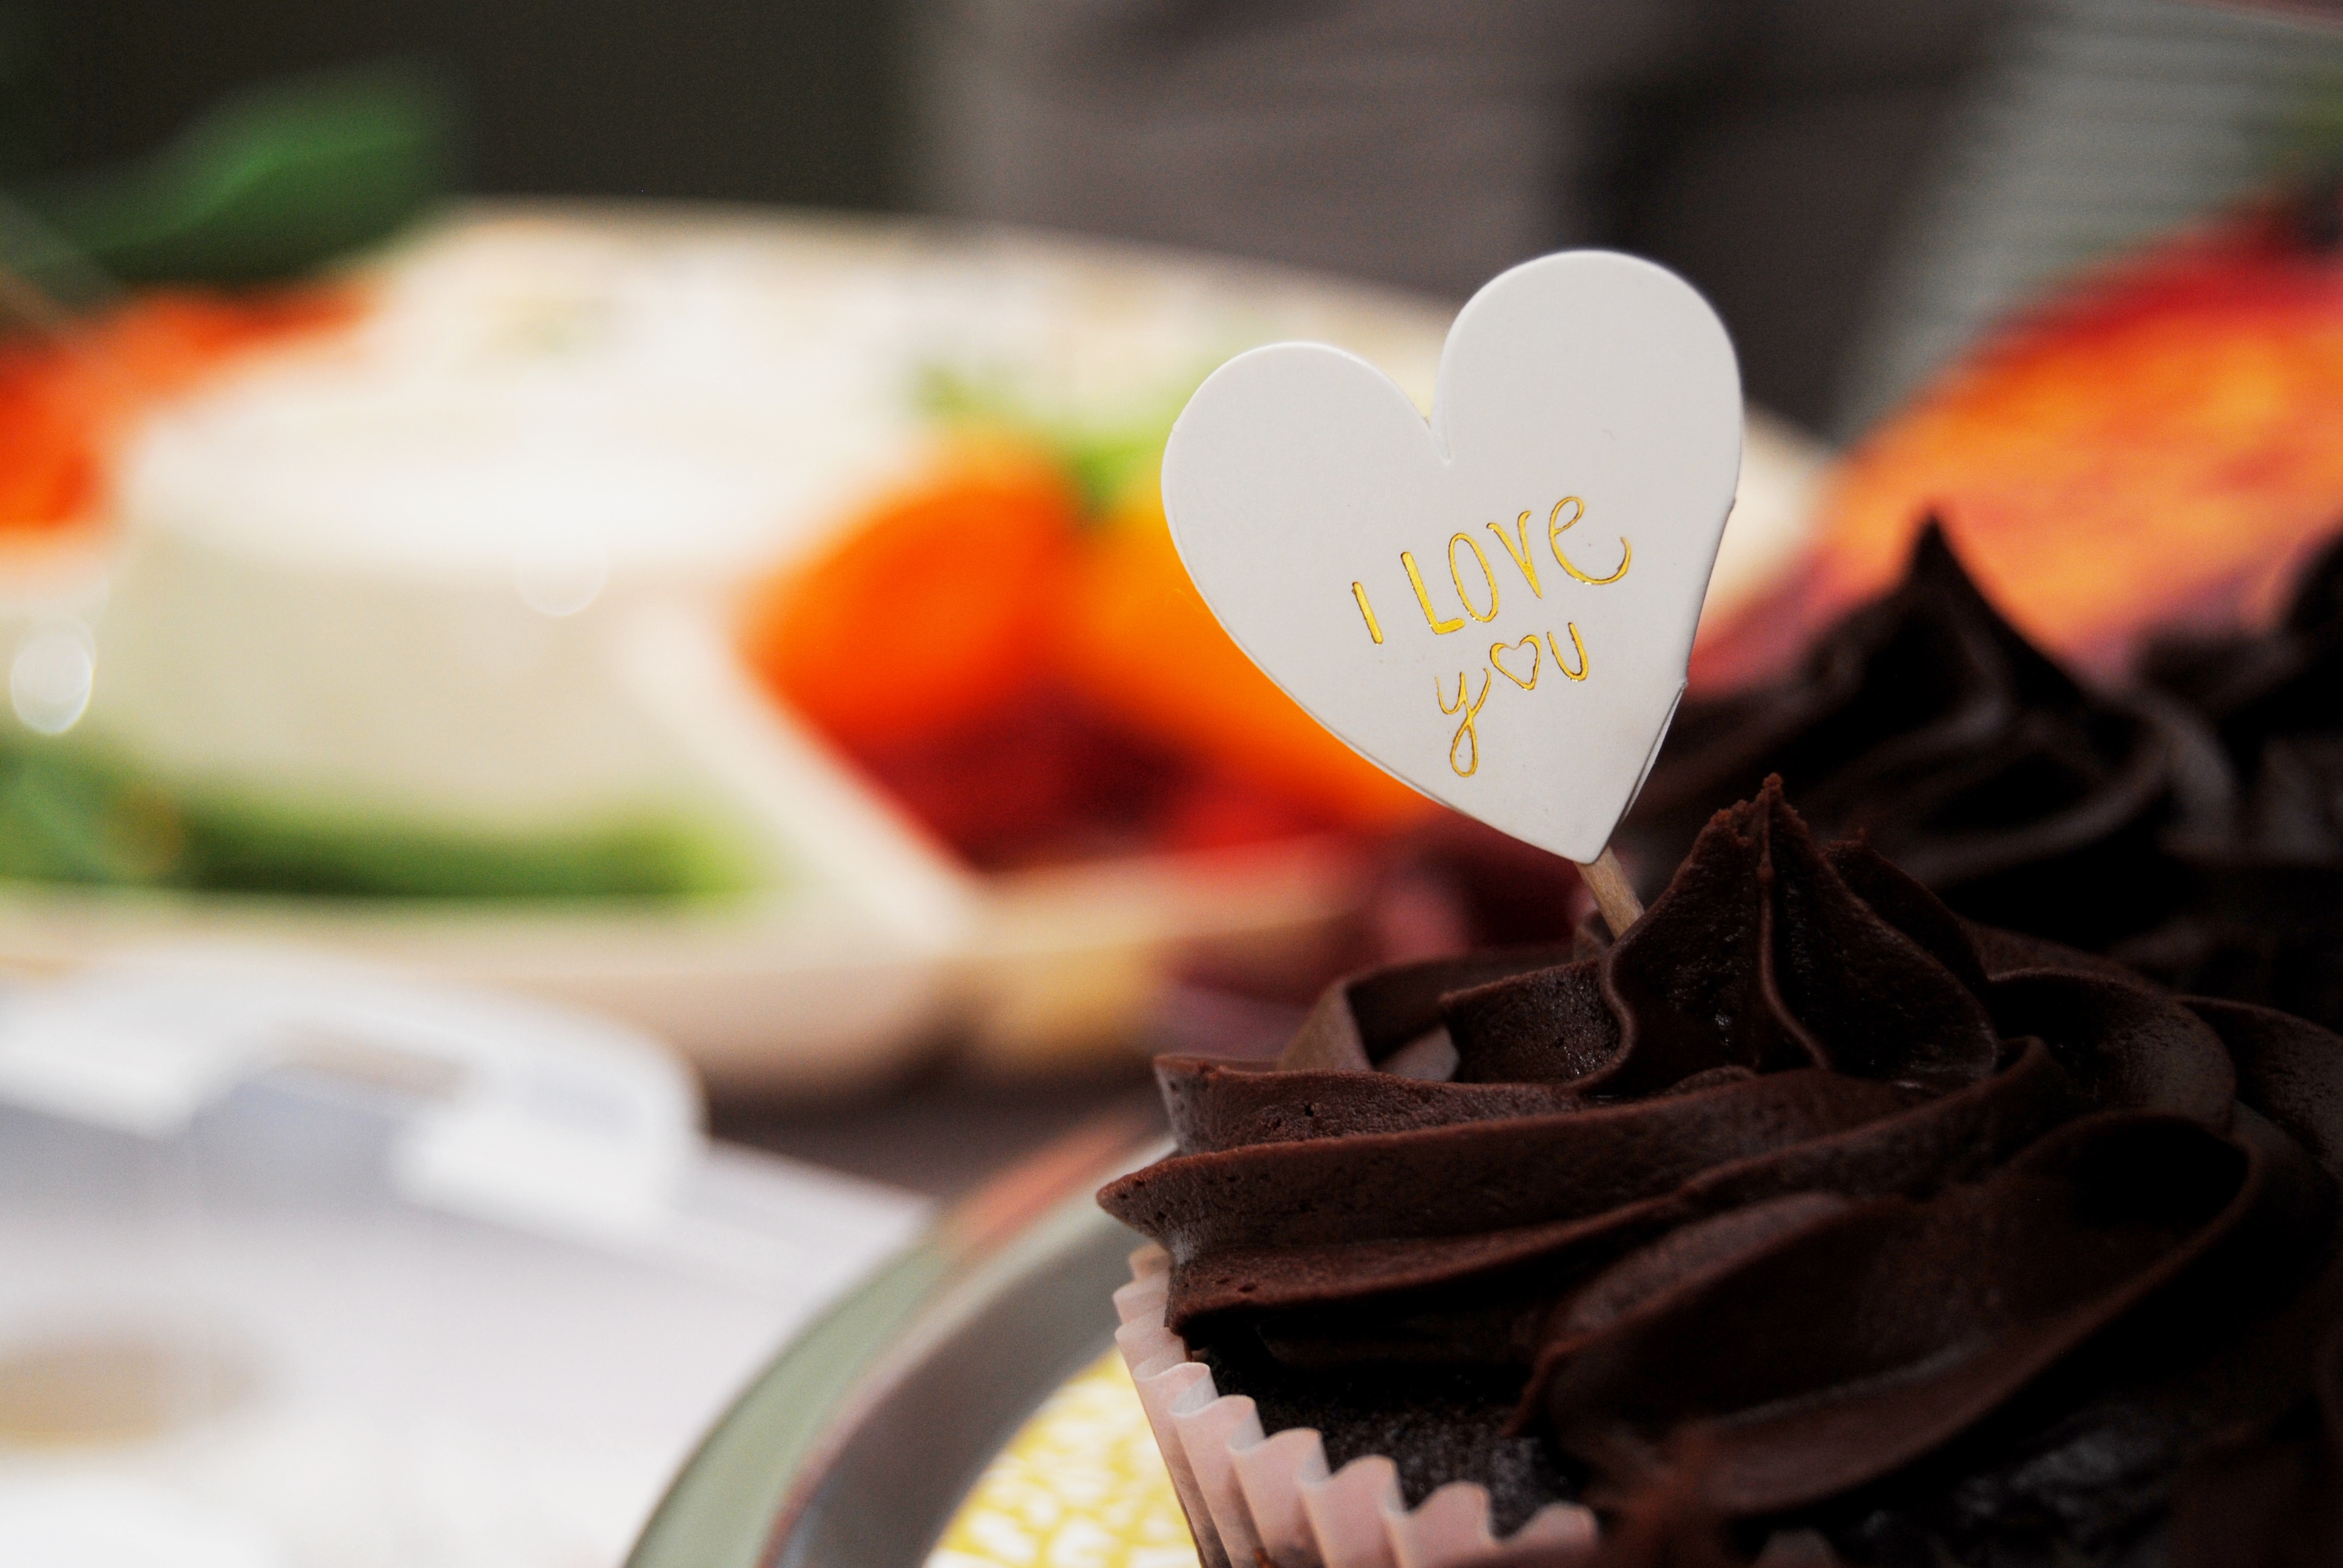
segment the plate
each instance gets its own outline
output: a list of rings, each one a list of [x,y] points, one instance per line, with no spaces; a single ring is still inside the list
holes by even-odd
[[[811,548],[833,514],[810,506],[770,535],[701,542],[619,581],[590,613],[553,621],[568,727],[516,723],[489,687],[469,677],[438,594],[353,572],[369,638],[319,644],[323,658],[272,656],[243,693],[236,637],[222,628],[301,620],[305,578],[274,553],[244,597],[176,606],[144,668],[164,670],[148,699],[127,699],[102,618],[89,719],[142,726],[175,763],[231,786],[337,799],[340,791],[514,809],[505,780],[533,769],[552,793],[600,790],[602,799],[649,780],[739,819],[783,870],[769,890],[656,904],[312,899],[0,884],[0,963],[41,973],[156,949],[221,946],[306,951],[433,979],[503,986],[621,1017],[669,1040],[722,1092],[833,1093],[884,1080],[944,1041],[995,1069],[1031,1070],[1121,1050],[1180,966],[1277,963],[1354,910],[1363,883],[1351,846],[1333,839],[1089,862],[1021,875],[980,877],[869,785],[744,672],[729,644],[728,605],[746,564]],[[424,387],[443,363],[481,361],[526,393],[545,343],[611,342],[596,375],[669,378],[738,419],[794,417],[809,393],[772,371],[792,332],[819,329],[825,360],[868,401],[883,377],[870,366],[929,343],[978,363],[995,339],[1012,341],[1071,403],[1196,373],[1217,356],[1272,337],[1322,337],[1387,367],[1412,394],[1427,400],[1449,310],[1436,301],[1220,257],[935,220],[861,218],[652,204],[496,204],[474,206],[379,264],[407,279],[415,343],[390,358]],[[1778,570],[1807,510],[1815,449],[1773,427],[1759,427],[1717,581],[1719,594],[1740,593]],[[145,602],[170,571],[136,575],[104,554],[0,584],[0,638],[21,648],[45,618]],[[659,321],[700,322],[693,341],[731,380],[676,369],[628,335]],[[759,300],[739,341],[708,348],[710,300]],[[462,601],[472,618],[516,614],[476,560]],[[352,699],[334,671],[398,670],[404,689]]]
[[[985,1464],[1050,1392],[1111,1346],[1116,1320],[1110,1294],[1126,1280],[1134,1235],[1097,1208],[1092,1194],[1107,1179],[1158,1158],[1167,1145],[1135,1116],[1095,1123],[980,1192],[790,1346],[752,1383],[681,1472],[628,1559],[627,1568],[918,1568]]]

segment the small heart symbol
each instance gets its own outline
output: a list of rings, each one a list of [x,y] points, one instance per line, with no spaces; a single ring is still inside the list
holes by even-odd
[[[1541,656],[1539,634],[1533,632],[1525,635],[1517,644],[1493,643],[1489,651],[1489,660],[1496,671],[1524,690],[1534,690],[1537,682]],[[1526,678],[1516,675],[1503,663],[1503,653],[1518,650],[1525,646],[1531,653],[1530,672]]]
[[[1279,344],[1232,358],[1202,385],[1176,425],[1165,452],[1163,490],[1175,539],[1195,584],[1239,644],[1289,694],[1353,748],[1416,789],[1515,836],[1584,862],[1596,858],[1639,787],[1672,718],[1738,471],[1743,418],[1737,368],[1725,328],[1694,289],[1663,268],[1612,252],[1583,251],[1547,256],[1505,272],[1469,301],[1448,335],[1429,422],[1389,378],[1359,358],[1322,344]],[[1536,643],[1544,642],[1570,679],[1539,681]],[[1500,658],[1533,646],[1527,679]]]

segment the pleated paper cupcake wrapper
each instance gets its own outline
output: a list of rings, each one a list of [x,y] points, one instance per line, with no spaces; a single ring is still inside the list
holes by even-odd
[[[1219,1394],[1209,1368],[1189,1359],[1187,1343],[1165,1326],[1169,1258],[1160,1247],[1148,1246],[1131,1255],[1132,1281],[1114,1293],[1121,1325],[1116,1337],[1207,1568],[1459,1568],[1464,1564],[1500,1564],[1534,1555],[1545,1564],[1594,1554],[1598,1532],[1593,1513],[1575,1504],[1550,1503],[1503,1541],[1493,1535],[1486,1489],[1473,1483],[1452,1483],[1434,1491],[1412,1511],[1404,1506],[1394,1461],[1383,1455],[1357,1458],[1331,1474],[1319,1432],[1301,1427],[1266,1435],[1251,1397]]]

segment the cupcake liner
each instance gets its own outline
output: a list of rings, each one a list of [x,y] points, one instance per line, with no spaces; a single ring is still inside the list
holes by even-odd
[[[1299,1428],[1265,1435],[1252,1398],[1220,1394],[1208,1367],[1190,1360],[1187,1343],[1165,1325],[1169,1260],[1161,1249],[1150,1244],[1131,1255],[1132,1280],[1113,1295],[1121,1327],[1115,1335],[1207,1568],[1458,1568],[1463,1564],[1500,1564],[1534,1553],[1544,1564],[1594,1554],[1598,1532],[1593,1513],[1575,1504],[1549,1503],[1507,1538],[1493,1535],[1486,1491],[1473,1483],[1453,1483],[1437,1489],[1412,1511],[1404,1507],[1394,1462],[1385,1456],[1361,1457],[1331,1473],[1319,1432]]]

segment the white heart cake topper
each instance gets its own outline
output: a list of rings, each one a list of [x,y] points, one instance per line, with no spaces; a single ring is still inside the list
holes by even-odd
[[[1415,789],[1524,840],[1583,862],[1594,861],[1639,788],[1681,698],[1700,610],[1739,472],[1743,411],[1736,361],[1723,324],[1693,287],[1660,266],[1613,252],[1550,255],[1509,270],[1483,287],[1459,314],[1445,342],[1430,423],[1386,375],[1324,344],[1281,343],[1237,356],[1203,382],[1175,426],[1164,454],[1163,495],[1178,550],[1199,590],[1236,641],[1279,686],[1353,749]]]

